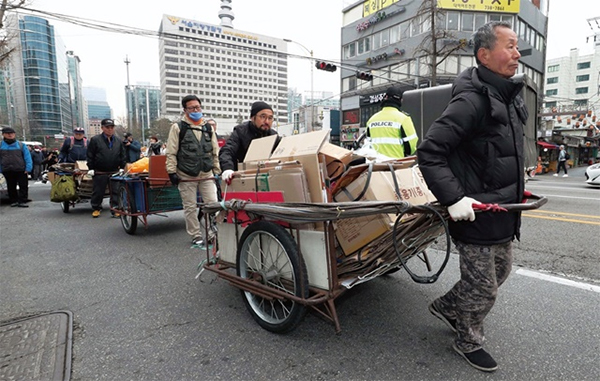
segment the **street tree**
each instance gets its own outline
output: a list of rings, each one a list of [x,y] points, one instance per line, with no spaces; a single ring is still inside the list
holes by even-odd
[[[149,135],[147,136],[148,140],[150,136],[154,136],[158,138],[159,141],[166,142],[169,134],[170,128],[174,122],[166,118],[160,118],[162,119],[155,120],[151,122],[151,126],[149,131]]]
[[[9,47],[8,42],[10,37],[15,35],[16,31],[7,29],[5,23],[6,25],[6,18],[9,12],[14,11],[27,6],[30,2],[30,0],[1,0],[0,7],[0,67],[2,67],[4,63],[15,49]]]
[[[460,50],[465,50],[469,43],[468,39],[458,39],[452,30],[447,29],[446,22],[447,12],[443,9],[437,8],[437,0],[424,0],[421,5],[410,28],[419,29],[426,32],[420,44],[415,48],[414,57],[425,57],[425,62],[421,62],[430,68],[431,87],[436,86],[437,82],[438,66],[446,60],[454,53]]]

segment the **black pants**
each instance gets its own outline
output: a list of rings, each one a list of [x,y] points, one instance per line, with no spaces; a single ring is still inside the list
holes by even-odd
[[[556,174],[559,174],[561,168],[563,169],[565,174],[567,174],[567,172],[566,161],[559,161],[558,163],[557,170]]]
[[[28,178],[27,174],[23,171],[4,171],[3,174],[6,180],[9,199],[11,203],[26,203],[28,196]],[[17,192],[17,186],[18,185],[19,189]]]
[[[110,180],[110,175],[106,174],[96,174],[93,178],[93,182],[92,195],[90,201],[93,210],[102,210],[102,204],[105,192]],[[110,207],[118,207],[118,198],[117,189],[110,188]]]

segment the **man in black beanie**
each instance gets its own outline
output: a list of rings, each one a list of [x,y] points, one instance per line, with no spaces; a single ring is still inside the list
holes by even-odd
[[[222,171],[222,176],[223,180],[228,181],[232,178],[233,172],[238,170],[238,163],[243,162],[250,144],[252,140],[272,135],[277,135],[277,132],[271,128],[273,121],[273,110],[270,105],[262,101],[258,101],[253,103],[251,107],[250,120],[243,123],[235,127],[229,138],[219,152],[219,160]],[[278,137],[275,146],[279,143],[281,137]]]

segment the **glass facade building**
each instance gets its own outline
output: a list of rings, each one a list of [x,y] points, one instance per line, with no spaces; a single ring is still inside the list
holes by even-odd
[[[14,14],[7,18],[7,27],[19,30],[18,35],[8,41],[10,46],[16,49],[10,60],[8,84],[13,123],[16,127],[23,130],[23,137],[32,140],[43,141],[45,136],[71,131],[73,125],[71,104],[72,105],[66,53],[64,46],[60,40],[55,34],[54,27],[45,19],[33,16]]]
[[[152,121],[159,119],[161,108],[161,96],[160,87],[156,86],[137,85],[125,87],[127,104],[128,124],[129,131],[137,135],[137,131],[140,131],[140,136],[144,142],[147,138],[147,131],[150,129]]]

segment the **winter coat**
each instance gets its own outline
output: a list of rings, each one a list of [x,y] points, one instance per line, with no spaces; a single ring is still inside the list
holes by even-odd
[[[238,171],[238,162],[243,162],[247,153],[249,147],[252,140],[278,134],[275,130],[271,129],[264,131],[255,126],[251,121],[247,121],[235,127],[232,133],[224,145],[219,152],[219,161],[221,166],[221,170],[231,170]],[[278,137],[274,149],[282,138]]]
[[[502,78],[482,66],[463,71],[455,80],[452,91],[452,99],[441,116],[431,125],[417,151],[419,167],[430,189],[442,205],[450,206],[466,196],[483,203],[518,203],[522,201],[524,187],[523,126],[528,117],[525,105],[519,94],[524,84]],[[505,243],[520,235],[520,212],[491,213],[491,212],[478,213],[474,222],[464,221],[450,222],[450,232],[453,238],[469,244],[488,245]]]
[[[77,161],[87,160],[87,146],[88,142],[86,138],[78,140],[73,137],[69,137],[64,140],[63,144],[60,150],[59,158],[59,162],[75,163]]]
[[[88,143],[87,156],[87,165],[88,169],[103,172],[115,172],[120,169],[124,169],[126,164],[125,147],[122,141],[113,135],[112,138],[112,142],[109,142],[108,138],[102,133],[91,138]]]
[[[140,159],[141,151],[141,145],[138,141],[132,140],[129,146],[124,145],[126,149],[126,162],[131,163],[135,162]]]
[[[33,163],[30,152],[26,145],[18,141],[16,141],[10,144],[3,140],[0,144],[0,173],[5,172],[26,172],[31,173],[33,168]]]

